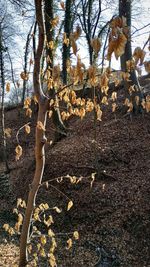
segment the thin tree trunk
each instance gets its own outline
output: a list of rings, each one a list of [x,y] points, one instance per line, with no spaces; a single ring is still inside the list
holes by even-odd
[[[53,19],[54,18],[53,13],[53,4],[54,6],[53,0],[45,0],[44,12],[45,18],[45,26],[47,43],[46,44],[46,56],[49,57],[50,61],[47,62],[47,67],[51,72],[51,76],[52,74],[52,72],[54,63],[53,52],[54,52],[53,49],[50,48],[48,44],[52,41],[54,42],[54,30],[51,24],[51,22]],[[52,120],[55,127],[55,138],[54,142],[56,142],[66,136],[66,132],[67,132],[66,128],[61,118],[59,107],[55,108],[53,108]],[[55,89],[54,88],[49,91],[49,95],[51,98],[55,98],[56,102],[57,101],[57,97]]]
[[[121,57],[121,70],[125,72],[127,71],[127,68],[126,63],[128,60],[132,60],[132,55],[131,36],[131,21],[132,5],[131,7],[132,1],[130,0],[119,0],[119,16],[122,17],[122,16],[126,17],[128,29],[129,29],[129,36],[125,47],[125,51],[123,55]],[[137,106],[135,99],[136,96],[138,96],[140,101],[139,100],[139,104],[141,103],[143,96],[141,89],[141,88],[135,69],[131,70],[130,71],[130,78],[131,82],[124,81],[124,85],[126,90],[126,97],[127,97],[132,100],[133,106],[133,111],[135,112],[140,111],[141,113],[141,105]],[[128,89],[130,85],[135,85],[136,90],[132,93],[132,95],[129,94]]]
[[[27,206],[22,228],[20,244],[20,256],[19,267],[24,267],[27,265],[28,259],[27,245],[29,238],[29,234],[32,216],[35,205],[36,197],[43,175],[45,163],[45,143],[46,141],[45,132],[37,127],[36,126],[35,145],[35,151],[36,167],[33,181],[31,185],[27,203]],[[33,77],[34,91],[37,98],[39,107],[38,114],[37,122],[40,121],[43,125],[45,129],[46,124],[46,120],[48,107],[48,101],[49,101],[42,91],[40,81],[40,63],[44,45],[44,27],[43,23],[42,4],[42,0],[35,0],[36,18],[38,25],[39,33],[38,42],[38,46],[35,57]]]
[[[129,36],[130,34],[131,32],[131,13],[132,9],[131,4],[131,0],[119,0],[119,16],[122,17],[122,16],[126,17],[127,21],[127,25],[129,29]],[[123,55],[121,57],[121,67],[122,71],[126,72],[127,70],[126,63],[127,61],[132,59],[132,51],[131,40],[131,36],[130,36],[129,37],[125,47],[125,51]],[[130,77],[132,81],[133,85],[134,83],[140,90],[140,86],[135,70],[132,70],[130,73]]]
[[[2,98],[1,115],[2,132],[3,154],[3,156],[6,168],[6,172],[8,172],[10,171],[8,163],[7,154],[7,146],[5,130],[5,108],[4,104],[5,92],[5,83],[4,64],[3,53],[4,53],[3,51],[4,49],[2,41],[2,35],[1,24],[0,27],[0,66],[1,82],[2,94]]]
[[[27,36],[26,46],[25,47],[24,62],[24,70],[23,70],[26,75],[27,73],[28,60],[29,48],[31,37],[31,33],[33,26],[34,25],[32,25]],[[23,81],[23,90],[21,103],[23,107],[24,104],[25,97],[27,86],[27,81],[25,78]]]
[[[91,30],[92,31],[91,25],[91,21],[92,11],[93,0],[89,0],[88,3],[88,12],[87,27],[87,31],[88,29],[87,35],[88,33],[87,38],[88,43],[89,55],[90,65],[94,64],[93,63],[93,49],[91,45],[91,40],[92,34]]]
[[[72,0],[66,0],[65,9],[65,18],[64,27],[64,31],[66,34],[66,38],[69,38],[70,36],[72,25],[72,11],[71,13]],[[63,84],[67,84],[67,60],[70,59],[70,44],[67,46],[64,42],[63,44],[62,61],[62,70],[63,74],[62,72],[63,78]]]

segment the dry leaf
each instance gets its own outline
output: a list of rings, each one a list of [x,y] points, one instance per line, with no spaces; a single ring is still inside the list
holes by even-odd
[[[66,249],[68,249],[69,250],[72,246],[72,239],[70,237],[67,241],[67,245]]]
[[[78,231],[76,231],[73,233],[73,237],[76,239],[74,240],[77,240],[79,239],[79,235]]]
[[[69,211],[73,205],[73,202],[70,200],[67,207],[67,211]]]
[[[65,10],[65,5],[63,1],[62,2],[61,0],[60,5],[63,10]]]
[[[37,128],[41,130],[46,131],[46,130],[42,122],[40,121],[38,121],[37,124]]]
[[[91,177],[92,179],[91,184],[90,182],[91,188],[92,188],[95,178],[96,173],[92,173]]]
[[[25,132],[28,134],[30,134],[30,127],[27,123],[25,126]]]
[[[5,132],[6,137],[10,138],[11,136],[11,132],[13,131],[9,128],[7,128],[4,130],[4,134]]]
[[[56,206],[52,208],[58,213],[61,213],[63,211]]]
[[[9,92],[10,92],[10,83],[8,81],[6,84],[6,91]]]
[[[16,160],[19,160],[22,155],[22,147],[19,145],[18,144],[15,150],[16,154]]]

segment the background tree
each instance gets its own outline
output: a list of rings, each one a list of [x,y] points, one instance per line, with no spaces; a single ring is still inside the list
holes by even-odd
[[[132,5],[132,1],[130,0],[119,0],[119,17],[125,17],[126,19],[128,30],[129,31],[128,34],[127,42],[125,46],[125,50],[123,55],[121,57],[121,70],[125,72],[129,71],[128,70],[127,65],[128,60],[130,63],[133,59],[132,53],[131,36],[131,21]],[[130,71],[130,78],[132,82],[136,87],[138,91],[138,95],[142,98],[141,89],[137,76],[135,71],[135,67],[131,67],[129,73]]]
[[[64,34],[66,35],[66,39],[70,40],[69,39],[71,34],[72,28],[72,16],[73,18],[72,9],[72,0],[66,0],[65,5],[65,10],[64,27]],[[63,42],[62,55],[62,68],[63,84],[67,84],[67,62],[70,58],[70,42],[68,43]]]
[[[56,44],[55,33],[53,25],[53,21],[56,15],[54,15],[54,1],[52,0],[45,0],[44,11],[45,22],[46,38],[46,46],[45,44],[46,50],[46,68],[49,72],[51,76],[52,80],[53,78],[54,58],[55,49],[52,47],[58,45]],[[52,118],[55,128],[55,137],[54,142],[56,142],[66,135],[66,128],[61,118],[59,107],[58,105],[57,107],[53,108]],[[57,103],[58,103],[57,99],[56,88],[55,89],[54,86],[49,91],[49,96],[57,101]]]
[[[40,71],[41,73],[41,61],[44,45],[44,26],[43,19],[42,4],[42,0],[35,0],[36,20],[37,21],[39,34],[38,35],[38,45],[35,53],[34,66],[33,78],[34,92],[37,99],[39,108],[38,113],[37,123],[36,130],[35,151],[36,167],[33,181],[31,186],[28,198],[27,206],[23,224],[21,236],[20,247],[20,258],[19,267],[26,267],[28,260],[27,243],[29,239],[29,234],[31,222],[32,213],[35,206],[35,201],[38,189],[42,179],[45,163],[45,145],[46,141],[45,132],[47,112],[49,108],[49,104],[48,99],[43,93],[41,86]]]

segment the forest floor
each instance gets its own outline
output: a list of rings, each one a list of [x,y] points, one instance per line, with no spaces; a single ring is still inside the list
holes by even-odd
[[[76,184],[72,184],[68,178],[62,180],[60,184],[56,181],[52,182],[49,188],[41,188],[39,192],[37,203],[47,202],[50,207],[58,206],[63,211],[59,214],[52,211],[54,222],[53,229],[58,239],[58,246],[56,255],[57,259],[58,267],[113,267],[121,266],[124,267],[150,267],[150,114],[142,114],[131,116],[125,115],[118,109],[115,118],[109,107],[104,112],[101,122],[97,122],[95,128],[92,114],[88,114],[83,120],[76,118],[72,118],[69,122],[69,126],[70,130],[67,137],[62,140],[51,147],[46,147],[46,165],[44,173],[44,181],[68,175],[82,177],[81,181]],[[11,211],[15,207],[17,198],[21,197],[26,199],[29,186],[32,180],[35,166],[34,157],[34,129],[36,114],[29,120],[24,115],[24,110],[18,110],[14,109],[6,112],[6,126],[12,129],[12,136],[8,141],[9,163],[12,170],[9,175],[10,191],[6,192],[1,198],[0,203],[0,225],[1,229],[0,248],[0,266],[5,267],[11,267],[17,260],[19,250],[18,247],[18,241],[15,237],[11,241],[11,238],[4,234],[2,227],[4,223],[14,224],[14,216]],[[20,143],[23,148],[23,155],[19,162],[15,162],[15,147],[17,144],[15,137],[18,129],[29,121],[31,121],[31,135],[26,135],[23,129],[21,130],[19,136]],[[80,236],[78,241],[73,242],[73,246],[70,250],[66,250],[67,239],[73,235],[66,233],[71,233],[77,230]],[[53,137],[54,129],[50,121],[48,121],[46,133],[50,141]],[[66,212],[68,200],[61,192],[62,192],[72,200],[74,204],[70,211]],[[96,172],[95,179],[91,188],[92,174]],[[38,264],[38,266],[48,266],[47,262]],[[2,164],[0,164],[2,174]]]

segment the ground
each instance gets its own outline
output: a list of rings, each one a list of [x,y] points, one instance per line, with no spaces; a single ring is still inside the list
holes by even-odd
[[[150,267],[150,155],[150,115],[147,113],[138,114],[131,116],[127,115],[118,108],[115,117],[108,106],[104,112],[102,117],[102,121],[96,123],[96,127],[94,126],[93,115],[89,113],[82,121],[77,118],[72,118],[69,122],[69,126],[70,130],[68,136],[53,146],[46,146],[46,164],[43,181],[69,175],[83,178],[78,184],[72,184],[68,178],[63,179],[61,183],[54,181],[48,189],[44,187],[39,190],[38,203],[44,202],[48,202],[51,207],[57,206],[63,210],[60,214],[53,212],[53,217],[55,222],[53,228],[58,238],[58,244],[57,257],[58,267],[78,267],[82,266],[87,267],[109,267],[113,266],[132,267]],[[6,112],[6,119],[7,127],[12,128],[12,137],[8,140],[9,158],[9,163],[12,170],[9,175],[10,191],[1,197],[0,208],[1,227],[4,222],[13,223],[14,217],[11,211],[15,204],[18,197],[27,198],[28,189],[33,177],[35,165],[34,158],[34,128],[36,115],[36,111],[31,120],[26,118],[22,109],[17,110],[15,109]],[[0,259],[0,266],[5,267],[13,266],[11,263],[17,261],[18,253],[18,240],[15,238],[10,241],[10,237],[4,234],[1,228]],[[19,135],[20,143],[23,148],[23,156],[19,162],[15,162],[15,154],[14,150],[17,143],[15,137],[18,129],[30,120],[31,122],[31,135],[26,135],[22,129]],[[76,230],[79,232],[80,237],[79,241],[74,242],[72,249],[66,251],[66,242],[71,233]],[[49,119],[47,126],[47,135],[52,141],[54,129]],[[68,201],[66,196],[70,198],[74,204],[70,211],[66,212]],[[92,173],[96,173],[95,178],[92,185]],[[39,263],[39,266],[49,266],[45,263]],[[1,174],[3,171],[3,166],[1,162]]]

